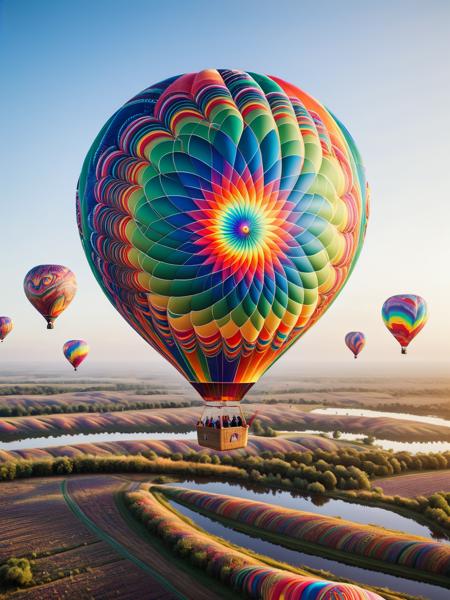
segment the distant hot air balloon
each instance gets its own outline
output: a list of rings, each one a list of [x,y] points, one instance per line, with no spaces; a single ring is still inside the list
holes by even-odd
[[[0,316],[0,341],[3,342],[3,341],[7,335],[11,332],[14,326],[13,322],[11,318],[6,316]]]
[[[345,339],[345,343],[350,350],[353,354],[355,359],[357,358],[359,354],[363,349],[365,345],[365,337],[364,333],[357,331],[353,331],[346,334]]]
[[[78,366],[84,361],[87,356],[89,352],[89,346],[87,342],[83,340],[68,340],[63,346],[63,352],[66,358],[73,366],[75,371],[77,371]]]
[[[426,302],[422,297],[412,294],[399,294],[388,298],[384,303],[382,309],[382,317],[385,325],[401,346],[401,350],[402,354],[406,354],[408,345],[426,324],[428,316]]]
[[[364,240],[368,209],[368,193],[361,157],[347,129],[324,106],[303,91],[275,77],[237,70],[207,70],[171,78],[145,89],[116,112],[99,133],[84,162],[77,193],[77,222],[86,256],[102,289],[125,320],[190,382],[208,404],[197,429],[199,444],[223,450],[245,446],[248,431],[238,402],[268,368],[318,320],[343,288],[356,262]]]
[[[54,329],[54,320],[68,307],[75,295],[77,288],[75,275],[69,268],[59,265],[38,265],[30,270],[25,277],[24,282],[24,290],[28,299],[35,308],[40,312],[47,322],[47,329]]]

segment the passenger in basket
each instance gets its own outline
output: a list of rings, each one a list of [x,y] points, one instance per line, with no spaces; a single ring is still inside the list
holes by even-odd
[[[231,421],[231,427],[235,427],[237,426],[237,422],[236,417],[234,414]]]

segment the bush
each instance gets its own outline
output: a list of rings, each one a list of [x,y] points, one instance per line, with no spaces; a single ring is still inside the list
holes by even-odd
[[[30,561],[24,558],[10,558],[7,562],[0,567],[0,582],[7,586],[20,586],[18,587],[26,586],[32,583],[33,579]]]
[[[313,482],[308,484],[307,488],[306,488],[308,492],[317,494],[321,494],[325,493],[325,486],[319,482]]]
[[[362,440],[365,445],[373,445],[375,441],[376,438],[372,435],[368,435],[367,437],[363,438],[363,440]]]

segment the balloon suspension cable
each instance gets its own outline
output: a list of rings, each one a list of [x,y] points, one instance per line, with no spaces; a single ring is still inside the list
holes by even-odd
[[[406,347],[402,347],[401,350],[401,354],[407,354],[407,350]]]
[[[247,422],[249,428],[250,427],[251,427],[253,422],[258,414],[259,413],[259,409],[255,411],[255,412],[250,418]]]

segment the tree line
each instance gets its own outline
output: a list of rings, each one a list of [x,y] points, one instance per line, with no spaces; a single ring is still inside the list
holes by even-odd
[[[384,495],[380,488],[372,489],[371,479],[389,475],[426,470],[450,469],[450,452],[442,453],[412,455],[407,452],[394,453],[374,449],[359,451],[353,448],[341,448],[333,452],[320,449],[300,452],[278,452],[264,451],[257,455],[235,453],[219,455],[203,451],[175,452],[158,455],[152,450],[136,455],[128,455],[59,457],[46,459],[9,461],[0,463],[0,480],[13,480],[17,478],[104,472],[117,472],[168,473],[183,476],[217,476],[269,487],[282,488],[312,494],[342,493],[349,499],[394,505],[420,514],[450,530],[450,511],[449,504],[450,494],[439,493],[428,497],[408,498]]]

